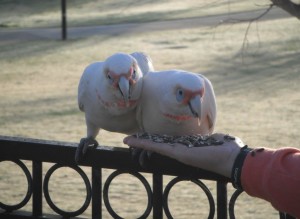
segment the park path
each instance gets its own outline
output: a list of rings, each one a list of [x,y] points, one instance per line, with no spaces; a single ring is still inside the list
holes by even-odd
[[[260,16],[265,10],[257,10],[251,11],[217,15],[183,19],[142,23],[128,23],[111,25],[76,27],[69,27],[67,31],[68,39],[75,39],[82,38],[94,35],[119,35],[129,33],[153,32],[157,31],[178,29],[191,28],[197,28],[203,26],[216,26],[226,22],[235,22],[238,20],[250,22],[248,20]],[[61,27],[55,28],[18,28],[14,29],[10,28],[0,28],[0,42],[7,41],[34,40],[41,39],[52,39],[57,40],[61,39]],[[260,20],[269,20],[290,17],[288,13],[278,8],[274,8]]]

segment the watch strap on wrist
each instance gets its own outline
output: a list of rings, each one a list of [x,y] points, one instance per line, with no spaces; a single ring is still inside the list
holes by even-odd
[[[239,190],[243,190],[241,183],[241,174],[245,158],[246,158],[247,154],[253,150],[253,149],[247,147],[249,146],[246,145],[240,149],[240,153],[237,156],[234,162],[234,163],[231,174],[231,179],[233,187]]]

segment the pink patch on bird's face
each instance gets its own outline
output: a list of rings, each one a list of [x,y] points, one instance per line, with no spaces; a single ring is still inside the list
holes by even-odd
[[[138,100],[129,100],[127,104],[124,100],[120,100],[116,102],[118,107],[121,108],[129,108],[136,105],[137,101]]]
[[[96,94],[99,101],[107,108],[115,107],[120,108],[130,108],[134,106],[136,106],[137,102],[137,100],[129,100],[127,103],[123,100],[119,100],[115,102],[111,102],[103,100],[103,99],[100,94],[99,95],[97,88],[96,90]]]
[[[193,117],[186,115],[175,115],[164,113],[163,115],[168,118],[173,120],[180,121],[185,121],[193,118]]]
[[[129,71],[127,73],[117,74],[112,71],[108,71],[107,75],[109,75],[113,80],[112,84],[114,88],[118,89],[118,84],[120,80],[121,77],[125,77],[129,82],[132,86],[133,85],[137,82],[135,78],[134,80],[133,77],[132,77],[135,70],[134,67],[130,67]]]
[[[192,91],[190,90],[184,89],[184,95],[185,95],[183,100],[182,103],[182,104],[187,105],[192,98],[198,95],[200,95],[200,97],[203,97],[204,93],[204,88],[201,89],[196,91]]]

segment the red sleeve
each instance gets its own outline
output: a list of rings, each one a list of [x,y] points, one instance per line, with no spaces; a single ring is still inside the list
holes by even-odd
[[[254,157],[250,152],[247,156],[244,163],[241,175],[241,181],[244,191],[248,194],[255,197],[261,198],[268,201],[278,210],[282,212],[285,212],[295,217],[300,218],[300,150],[293,148],[283,148],[278,150],[266,149],[261,152],[255,151]]]

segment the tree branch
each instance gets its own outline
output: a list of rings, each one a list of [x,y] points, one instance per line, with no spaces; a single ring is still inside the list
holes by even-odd
[[[289,0],[270,0],[273,4],[281,8],[286,11],[293,16],[297,17],[300,21],[300,5],[298,4],[296,4]]]

